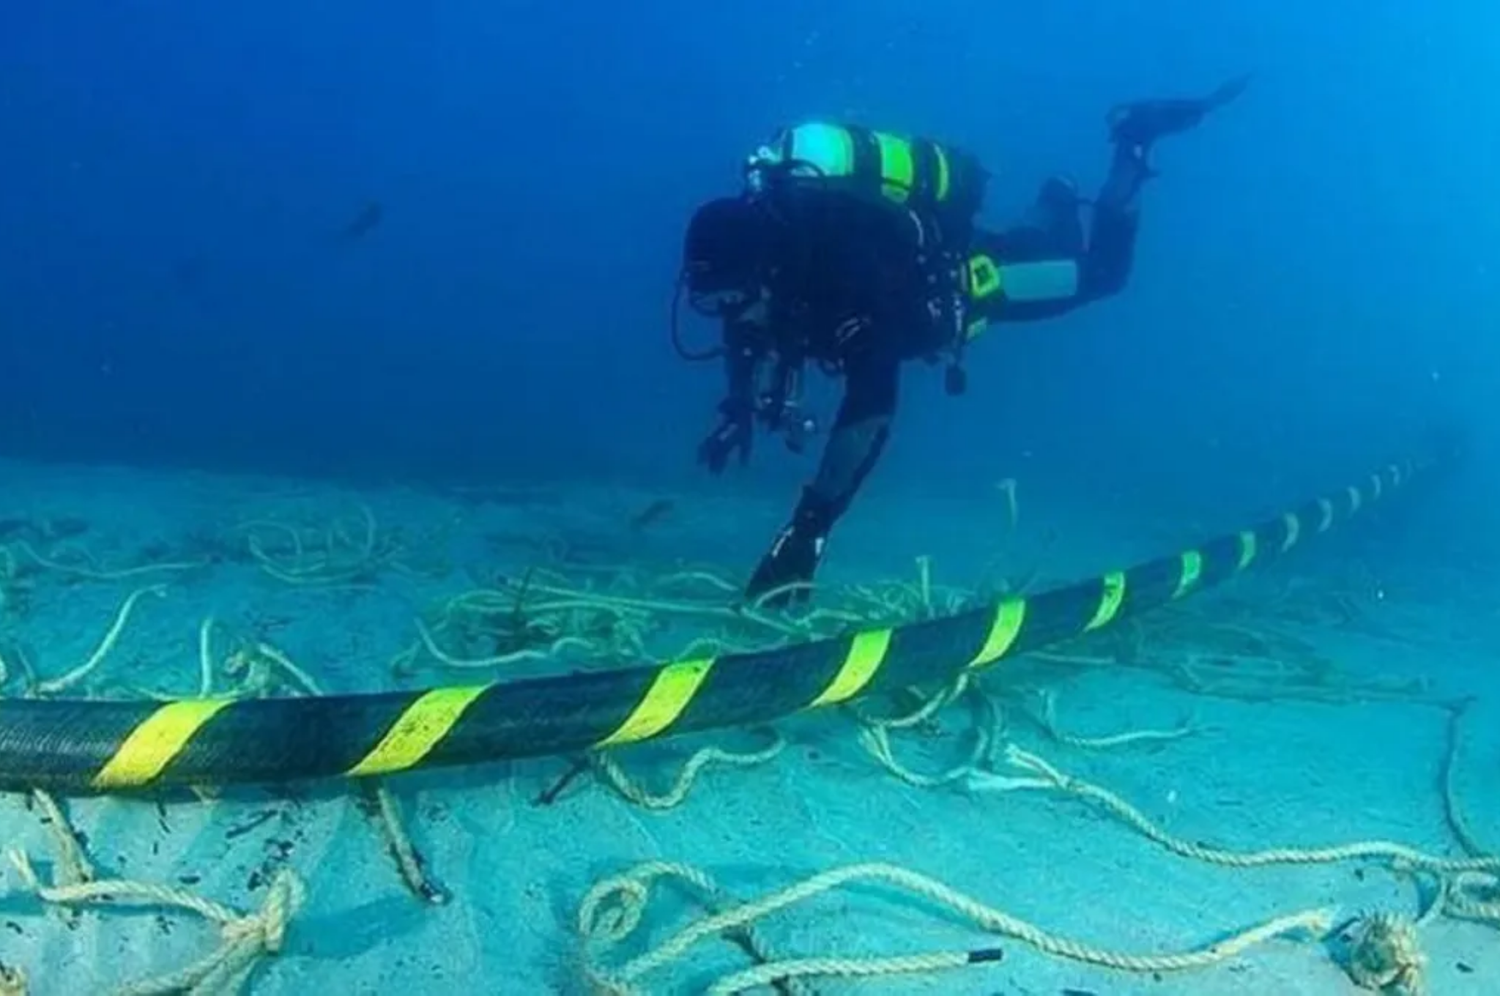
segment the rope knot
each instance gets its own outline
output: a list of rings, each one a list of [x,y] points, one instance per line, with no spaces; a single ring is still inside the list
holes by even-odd
[[[295,874],[286,869],[281,869],[274,878],[264,906],[259,913],[235,919],[224,924],[221,932],[227,943],[248,942],[268,954],[279,954],[284,944],[287,927],[292,918],[300,908],[305,898],[305,888]]]
[[[1377,913],[1360,921],[1347,958],[1346,973],[1357,986],[1391,996],[1418,996],[1426,992],[1424,980],[1426,958],[1419,946],[1414,925],[1405,917],[1387,913]]]
[[[629,936],[639,926],[649,899],[649,888],[640,880],[621,877],[604,882],[587,897],[579,912],[579,932],[586,940],[617,943]]]

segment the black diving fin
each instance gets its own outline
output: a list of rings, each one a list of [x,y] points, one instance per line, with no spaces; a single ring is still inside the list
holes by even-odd
[[[1249,73],[1227,81],[1205,97],[1145,100],[1118,105],[1110,111],[1107,118],[1113,142],[1147,148],[1159,138],[1189,130],[1197,126],[1207,114],[1232,102],[1245,90],[1252,78]]]

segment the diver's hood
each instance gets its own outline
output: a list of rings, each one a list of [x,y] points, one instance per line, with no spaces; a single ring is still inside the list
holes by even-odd
[[[708,293],[746,286],[757,278],[771,254],[774,238],[774,223],[762,207],[744,198],[734,197],[713,200],[701,206],[693,215],[687,228],[683,252],[684,275],[690,290],[697,293]]]

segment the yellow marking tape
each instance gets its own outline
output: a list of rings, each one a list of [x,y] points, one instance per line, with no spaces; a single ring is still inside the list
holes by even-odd
[[[1249,567],[1257,555],[1258,549],[1257,537],[1253,530],[1247,530],[1239,532],[1240,553],[1237,565],[1237,570],[1242,571]]]
[[[1201,553],[1196,550],[1189,550],[1180,553],[1180,573],[1179,582],[1172,596],[1174,600],[1184,596],[1196,586],[1201,578],[1203,565]]]
[[[831,683],[811,704],[809,708],[842,702],[858,694],[876,674],[883,662],[891,641],[893,632],[889,627],[856,633],[853,637],[843,663]]]
[[[609,736],[599,742],[597,747],[607,747],[644,740],[658,735],[678,718],[697,692],[714,663],[713,657],[672,664],[662,668],[656,675],[641,701],[621,725]]]
[[[407,707],[386,732],[378,744],[346,773],[351,776],[364,776],[406,770],[420,764],[436,745],[444,739],[471,704],[491,686],[485,685],[433,689],[424,693]]]
[[[1126,588],[1126,574],[1116,571],[1103,576],[1103,589],[1099,605],[1093,617],[1086,627],[1086,631],[1094,630],[1110,623],[1118,612],[1123,600]]]
[[[1321,519],[1317,531],[1320,533],[1326,532],[1331,526],[1333,521],[1334,512],[1332,503],[1326,499],[1321,498],[1317,500],[1321,513]]]
[[[998,660],[1009,651],[1020,631],[1027,613],[1027,602],[1021,598],[1004,599],[995,609],[992,623],[984,645],[966,667],[970,670],[981,668]]]
[[[171,702],[161,706],[134,728],[93,780],[93,787],[100,789],[123,788],[144,785],[158,776],[174,758],[178,756],[198,730],[220,711],[233,703],[231,698],[217,699],[194,699]]]
[[[1297,543],[1300,537],[1301,529],[1300,518],[1293,512],[1284,513],[1283,520],[1286,526],[1286,535],[1281,548],[1284,553]]]

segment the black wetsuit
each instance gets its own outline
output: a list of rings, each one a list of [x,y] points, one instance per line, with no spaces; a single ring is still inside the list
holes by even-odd
[[[1114,153],[1110,173],[1093,203],[1091,224],[1085,238],[1079,199],[1067,182],[1050,180],[1025,218],[1009,229],[993,231],[936,219],[887,203],[876,204],[814,185],[776,201],[776,242],[767,255],[775,262],[763,274],[765,302],[741,320],[725,322],[729,407],[741,415],[754,405],[756,366],[773,350],[786,371],[814,361],[844,377],[844,394],[814,481],[806,486],[791,519],[759,565],[746,590],[753,597],[792,585],[785,597],[803,595],[815,571],[828,533],[847,509],[886,445],[896,406],[902,362],[952,352],[975,321],[1002,323],[1053,317],[1121,291],[1130,276],[1138,222],[1139,192],[1152,173],[1147,159],[1154,139],[1195,125],[1204,114],[1237,95],[1244,81],[1235,81],[1201,101],[1155,101],[1128,106],[1113,123]],[[980,297],[959,273],[978,255],[995,266],[999,291]],[[961,300],[958,312],[944,304]]]
[[[963,321],[1013,322],[1052,317],[1119,291],[1129,278],[1137,225],[1136,194],[1147,174],[1141,157],[1121,147],[1110,177],[1094,204],[1091,231],[1085,240],[1078,201],[1061,197],[1066,189],[1054,184],[1017,226],[996,232],[977,228],[961,246],[922,245],[922,239],[943,238],[934,226],[901,210],[831,193],[813,193],[784,217],[785,244],[767,281],[768,303],[763,322],[739,326],[744,348],[730,350],[730,384],[748,385],[749,358],[760,353],[755,340],[765,337],[785,360],[819,362],[844,377],[844,393],[815,477],[804,490],[793,516],[752,579],[747,591],[752,597],[787,584],[811,580],[832,525],[844,514],[885,448],[897,406],[901,367],[904,361],[941,354],[961,333],[941,299],[955,289],[938,259],[963,260],[978,252],[998,265],[1001,292],[967,303]],[[1004,292],[1010,274],[1035,268],[1049,272],[1053,286],[1014,300]]]

